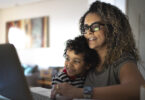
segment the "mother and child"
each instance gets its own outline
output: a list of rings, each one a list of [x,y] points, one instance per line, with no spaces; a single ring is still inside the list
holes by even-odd
[[[108,100],[139,100],[140,92],[140,86],[145,83],[144,79],[138,69],[138,63],[140,59],[133,35],[129,22],[126,16],[116,7],[110,4],[98,1],[95,1],[81,18],[80,21],[80,29],[82,36],[78,36],[73,40],[68,40],[64,55],[66,59],[65,62],[65,67],[62,73],[56,75],[53,79],[53,83],[54,87],[51,94],[51,98],[55,98],[57,94],[60,94],[61,96],[73,98],[85,98],[89,99]]]

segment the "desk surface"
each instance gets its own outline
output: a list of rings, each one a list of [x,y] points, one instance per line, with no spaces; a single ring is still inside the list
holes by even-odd
[[[30,89],[32,93],[34,100],[40,100],[41,97],[41,100],[51,100],[50,97],[51,93],[51,89],[48,89],[40,87],[31,87]],[[38,98],[40,99],[37,99]]]
[[[1,95],[0,96],[0,100],[11,100]]]
[[[32,93],[34,100],[52,100],[50,98],[51,93],[51,89],[48,89],[40,87],[31,87],[30,89]],[[55,98],[57,99],[55,100],[95,100],[93,99],[73,99],[69,97],[59,96]],[[40,98],[41,98],[42,99],[40,99]]]

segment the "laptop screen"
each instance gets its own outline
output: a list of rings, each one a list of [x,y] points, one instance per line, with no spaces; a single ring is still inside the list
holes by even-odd
[[[12,100],[32,100],[32,98],[29,88],[27,84],[26,79],[24,75],[23,68],[22,69],[21,64],[18,57],[15,47],[11,44],[1,44],[0,47],[0,95],[1,95],[8,98]]]

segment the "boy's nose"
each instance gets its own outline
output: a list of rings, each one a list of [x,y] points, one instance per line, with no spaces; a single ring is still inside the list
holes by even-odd
[[[73,65],[73,63],[71,61],[66,64],[70,67],[74,66]]]

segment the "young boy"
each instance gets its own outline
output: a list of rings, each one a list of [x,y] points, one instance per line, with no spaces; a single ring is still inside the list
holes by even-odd
[[[55,75],[52,80],[52,85],[54,85],[60,83],[66,82],[70,84],[79,88],[82,88],[84,84],[85,79],[87,74],[87,71],[92,68],[95,68],[97,65],[99,61],[99,59],[97,54],[95,50],[90,49],[84,36],[79,36],[77,37],[73,40],[71,40],[71,39],[67,41],[65,50],[64,51],[65,62],[65,66],[63,71]],[[98,60],[96,60],[97,58]]]

